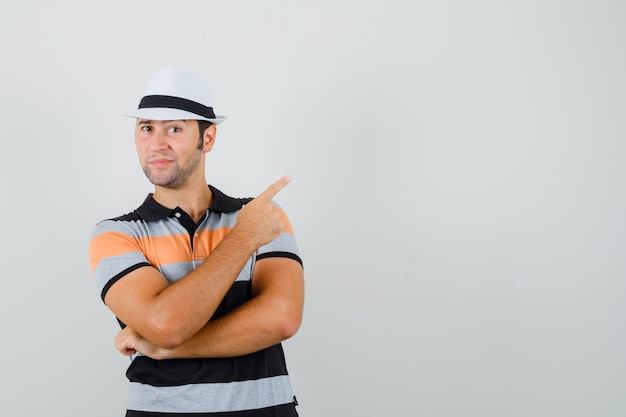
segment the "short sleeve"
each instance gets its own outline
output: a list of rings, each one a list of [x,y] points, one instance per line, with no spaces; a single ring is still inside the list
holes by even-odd
[[[88,248],[91,270],[97,290],[103,300],[109,288],[118,280],[130,272],[140,267],[150,265],[141,249],[140,243],[127,222],[112,220],[107,220],[97,224],[92,233],[90,243]]]
[[[279,208],[282,218],[286,225],[286,230],[277,238],[271,242],[259,248],[255,259],[258,260],[270,257],[285,257],[293,259],[297,261],[302,265],[302,260],[299,253],[293,228],[286,213],[274,200],[273,203]]]

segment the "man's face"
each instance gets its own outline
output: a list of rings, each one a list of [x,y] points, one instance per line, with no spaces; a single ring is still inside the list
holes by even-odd
[[[135,131],[135,143],[142,168],[150,182],[157,186],[176,189],[184,186],[192,175],[199,172],[198,167],[203,158],[203,148],[199,142],[200,135],[197,122],[192,120],[154,121],[138,118]]]

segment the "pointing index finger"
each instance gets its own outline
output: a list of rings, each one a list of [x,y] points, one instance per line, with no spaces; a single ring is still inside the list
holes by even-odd
[[[285,175],[277,181],[271,185],[256,198],[260,198],[265,199],[269,201],[291,181],[291,176]]]

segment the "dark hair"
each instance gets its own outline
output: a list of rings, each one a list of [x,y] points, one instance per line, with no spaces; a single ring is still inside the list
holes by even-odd
[[[209,121],[203,120],[197,120],[199,129],[199,138],[198,149],[202,150],[203,146],[203,135],[205,130],[210,127],[213,123]]]

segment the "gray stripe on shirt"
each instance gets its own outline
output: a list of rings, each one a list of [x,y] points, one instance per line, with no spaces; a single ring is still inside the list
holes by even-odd
[[[128,409],[138,411],[172,413],[226,412],[256,409],[290,403],[295,400],[288,375],[284,375],[256,380],[226,383],[194,384],[169,387],[159,387],[133,382],[129,386]]]

